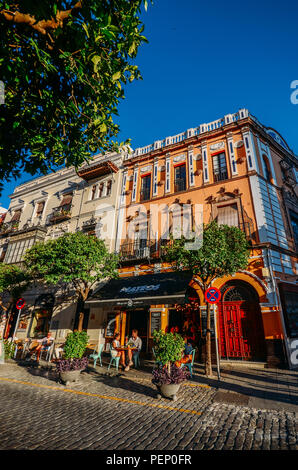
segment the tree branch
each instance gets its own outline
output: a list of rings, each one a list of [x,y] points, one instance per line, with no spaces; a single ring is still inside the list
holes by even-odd
[[[22,13],[19,11],[1,10],[0,14],[8,21],[19,24],[25,24],[29,26],[43,35],[47,35],[49,30],[54,30],[61,26],[62,29],[64,20],[68,18],[74,11],[82,8],[82,1],[80,0],[74,5],[71,9],[63,11],[58,11],[55,18],[52,18],[48,20],[43,20],[37,21],[33,15]]]

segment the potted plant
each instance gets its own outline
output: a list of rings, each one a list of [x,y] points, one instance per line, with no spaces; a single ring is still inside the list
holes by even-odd
[[[176,400],[178,391],[182,382],[186,381],[190,376],[188,369],[176,367],[175,362],[181,359],[182,354],[184,347],[184,341],[181,335],[174,333],[166,333],[161,330],[159,331],[155,331],[153,335],[154,350],[158,366],[154,368],[152,373],[153,377],[152,382],[157,388],[160,393],[158,395],[159,399],[162,396]]]
[[[88,364],[88,357],[83,357],[88,341],[88,336],[86,331],[77,331],[75,332],[69,333],[66,339],[64,350],[65,359],[58,360],[56,364],[56,369],[59,374],[60,380],[64,383],[73,382],[77,381],[82,370],[86,368]]]

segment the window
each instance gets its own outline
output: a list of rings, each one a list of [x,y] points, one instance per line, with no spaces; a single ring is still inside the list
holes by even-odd
[[[186,165],[184,164],[177,166],[174,169],[175,174],[174,189],[175,187],[174,191],[177,192],[186,190]]]
[[[289,212],[290,216],[291,224],[294,235],[294,239],[296,247],[298,248],[298,214],[297,214],[290,210]]]
[[[109,196],[111,195],[112,181],[113,180],[109,180],[107,183],[107,190],[106,195]]]
[[[17,210],[13,212],[15,213],[14,214],[11,220],[11,222],[18,223],[20,219],[21,215],[21,210]]]
[[[213,163],[213,169],[214,181],[216,182],[228,179],[228,175],[227,170],[225,153],[223,151],[222,153],[215,155],[212,157]]]
[[[71,207],[72,201],[73,196],[72,193],[67,193],[69,194],[64,195],[61,203],[60,206],[63,211],[70,211]]]
[[[99,191],[98,196],[99,198],[102,197],[103,193],[104,185],[104,183],[100,183],[99,187]]]
[[[31,248],[33,244],[34,240],[32,237],[31,239],[27,239],[16,242],[9,243],[6,253],[4,261],[6,264],[13,263],[21,262],[27,249]]]
[[[91,195],[91,200],[94,200],[95,199],[97,186],[95,185],[92,186]]]
[[[220,225],[236,226],[237,227],[239,226],[239,222],[238,209],[237,204],[232,204],[223,206],[217,208],[218,212],[217,219],[217,223]]]
[[[272,180],[272,177],[270,169],[270,165],[267,156],[263,155],[264,169],[265,175],[264,173],[265,179],[269,182],[273,181]]]
[[[151,185],[151,174],[150,174],[142,177],[141,189],[140,198],[141,201],[145,201],[150,199]]]
[[[45,206],[45,202],[43,200],[41,203],[40,201],[37,205],[36,213],[36,217],[41,217]]]

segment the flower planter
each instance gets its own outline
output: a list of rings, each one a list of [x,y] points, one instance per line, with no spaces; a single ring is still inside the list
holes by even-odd
[[[158,398],[160,398],[162,396],[166,398],[169,398],[176,402],[177,398],[177,394],[179,390],[181,384],[163,384],[161,385],[157,385],[157,388],[160,393],[158,394]]]
[[[66,385],[69,383],[73,382],[77,382],[79,379],[80,374],[82,369],[80,370],[74,370],[70,371],[60,372],[60,380]]]

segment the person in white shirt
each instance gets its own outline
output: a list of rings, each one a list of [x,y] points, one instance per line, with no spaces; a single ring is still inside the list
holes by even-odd
[[[141,351],[142,345],[142,341],[140,337],[138,337],[138,330],[134,329],[132,331],[132,335],[128,342],[128,346],[130,346],[137,349],[134,350],[128,349],[128,355],[129,363],[127,367],[126,366],[125,371],[129,371],[131,365],[132,366],[134,364],[132,360],[133,356],[133,354],[139,353]]]
[[[118,351],[118,349],[116,349],[120,347],[120,333],[115,333],[114,336],[114,338],[111,345],[111,356],[114,357],[120,357],[121,359],[121,364],[124,368],[125,366],[125,355],[124,351]]]

